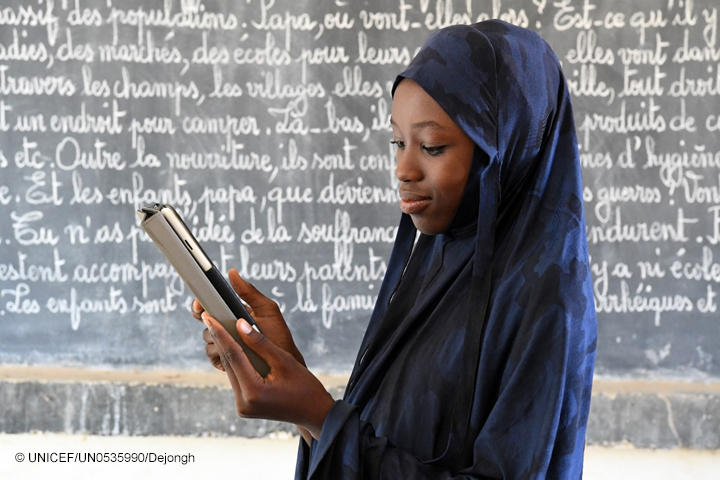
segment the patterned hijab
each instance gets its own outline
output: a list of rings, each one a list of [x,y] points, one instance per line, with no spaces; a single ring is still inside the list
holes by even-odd
[[[388,269],[344,399],[359,411],[360,425],[373,425],[373,438],[384,435],[398,448],[422,460],[417,473],[434,464],[460,473],[505,478],[580,478],[597,334],[585,230],[580,166],[569,94],[557,57],[537,34],[499,21],[488,21],[473,25],[453,26],[435,32],[395,83],[411,78],[428,93],[477,145],[462,202],[447,232],[426,238],[422,258],[411,254],[416,231],[409,216],[403,213]],[[330,417],[323,429],[340,429],[346,468],[356,463],[370,469],[372,450],[353,450],[349,443],[355,438],[348,415],[341,421]],[[398,286],[416,281],[423,283],[407,300]],[[387,452],[377,458],[386,469],[393,461]],[[405,268],[414,272],[412,278],[402,278]],[[405,308],[392,307],[409,301]]]

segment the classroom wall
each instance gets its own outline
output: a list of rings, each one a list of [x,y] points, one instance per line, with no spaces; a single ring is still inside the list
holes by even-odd
[[[125,433],[235,434],[223,420],[211,427],[195,420],[201,408],[173,407],[160,422],[157,410],[180,394],[167,380],[177,374],[198,398],[189,404],[197,407],[220,392],[196,379],[195,372],[207,372],[199,326],[187,313],[192,296],[138,226],[135,209],[155,202],[174,203],[223,272],[233,266],[281,305],[298,344],[313,370],[331,375],[340,395],[378,291],[399,217],[389,121],[391,83],[428,35],[445,25],[497,18],[535,30],[552,45],[562,63],[573,100],[585,187],[584,196],[599,329],[596,388],[590,438],[597,442],[631,441],[642,445],[717,447],[717,384],[720,373],[720,332],[717,309],[720,243],[720,46],[717,36],[719,7],[711,0],[604,1],[579,0],[487,1],[410,0],[353,2],[264,0],[202,1],[4,1],[0,14],[0,360],[5,369],[0,391],[7,401],[0,431],[50,430]],[[58,414],[36,424],[37,394],[52,398]],[[156,371],[173,372],[152,381],[142,375]],[[104,371],[102,379],[86,372]]]

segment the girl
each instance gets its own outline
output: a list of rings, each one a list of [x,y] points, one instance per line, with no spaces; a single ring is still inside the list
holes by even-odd
[[[246,343],[266,360],[272,370],[265,380],[255,373],[241,349],[215,321],[203,312],[208,358],[227,373],[234,390],[239,415],[295,422],[303,434],[295,477],[301,479],[580,478],[596,346],[596,322],[586,242],[580,167],[569,95],[557,58],[539,35],[497,20],[466,26],[452,26],[434,33],[393,86],[392,122],[403,216],[383,284],[343,400],[334,401],[305,366],[277,307],[231,270],[230,279],[238,292],[248,303],[265,336],[239,321],[238,328]]]

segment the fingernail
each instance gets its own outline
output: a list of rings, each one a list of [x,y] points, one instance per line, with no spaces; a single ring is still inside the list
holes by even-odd
[[[201,318],[204,324],[205,324],[210,330],[212,334],[212,331],[210,323],[208,319],[209,314],[208,316],[207,312],[203,312],[201,316]]]
[[[252,330],[252,328],[248,322],[244,319],[241,319],[240,324],[240,328],[245,335],[250,334]]]

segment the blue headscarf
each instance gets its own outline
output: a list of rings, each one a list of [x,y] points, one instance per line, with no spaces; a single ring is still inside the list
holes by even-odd
[[[580,478],[597,336],[585,230],[580,166],[569,95],[559,63],[549,46],[537,34],[496,20],[466,26],[453,26],[435,32],[394,84],[408,78],[420,85],[476,144],[471,170],[459,209],[446,232],[431,237],[422,235],[413,253],[415,229],[409,216],[404,213],[384,281],[345,396],[330,412],[306,470],[314,478],[462,478]],[[301,454],[298,473],[303,471],[306,452]]]

